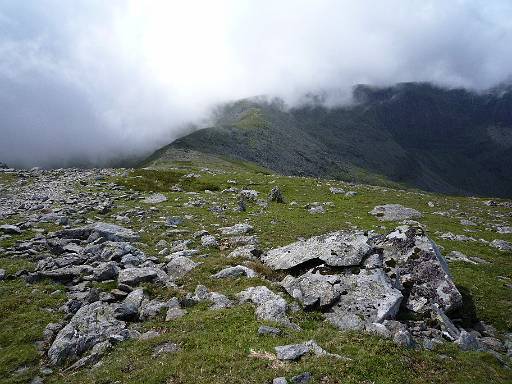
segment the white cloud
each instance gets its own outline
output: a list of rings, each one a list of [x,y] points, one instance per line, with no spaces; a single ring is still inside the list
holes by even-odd
[[[429,0],[350,1],[346,0],[250,0],[124,1],[76,0],[72,2],[53,0],[26,1],[0,0],[0,160],[27,164],[48,164],[73,157],[100,160],[126,150],[147,150],[179,136],[185,123],[203,116],[213,104],[227,100],[262,94],[277,95],[292,103],[304,93],[327,90],[344,99],[354,84],[363,83],[383,85],[401,81],[431,81],[449,86],[461,86],[482,89],[509,78],[512,61],[512,3],[505,0]]]

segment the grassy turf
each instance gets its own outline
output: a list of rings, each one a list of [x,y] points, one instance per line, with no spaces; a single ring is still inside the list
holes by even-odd
[[[206,164],[191,160],[157,165],[162,169],[140,169],[111,181],[142,193],[161,192],[169,199],[150,210],[148,205],[136,200],[116,200],[113,211],[104,216],[91,212],[88,218],[114,222],[113,217],[132,209],[146,212],[142,218],[133,218],[128,226],[141,233],[141,248],[149,255],[157,255],[156,243],[160,240],[188,239],[193,232],[204,228],[216,235],[219,227],[245,222],[253,225],[264,249],[284,245],[297,239],[348,228],[370,229],[382,233],[395,227],[398,223],[382,223],[367,213],[377,204],[397,203],[420,210],[425,215],[420,221],[426,226],[430,237],[443,247],[443,254],[455,250],[487,260],[491,264],[475,265],[458,262],[450,264],[454,279],[464,296],[468,317],[482,319],[504,332],[512,331],[512,291],[500,277],[512,278],[511,253],[499,251],[480,242],[458,242],[440,239],[440,235],[447,231],[489,241],[496,238],[512,241],[512,235],[497,234],[490,224],[511,225],[511,216],[505,207],[486,207],[481,199],[456,197],[306,178],[278,176],[246,164],[231,163],[221,160],[208,167],[215,172],[203,170]],[[512,381],[512,372],[501,367],[493,356],[483,353],[462,353],[453,345],[445,345],[434,351],[405,350],[396,346],[390,341],[362,334],[339,332],[323,321],[317,312],[292,314],[292,319],[304,329],[301,333],[285,330],[281,337],[258,336],[256,331],[261,322],[256,320],[253,309],[249,304],[221,311],[210,311],[205,304],[188,309],[187,316],[172,322],[164,322],[162,317],[137,325],[141,330],[159,329],[163,335],[151,340],[126,342],[116,346],[99,367],[82,369],[78,372],[56,372],[46,380],[52,383],[265,383],[278,376],[290,377],[304,371],[312,372],[317,383],[507,383]],[[33,342],[40,337],[45,325],[59,316],[43,309],[58,306],[60,299],[43,293],[56,288],[43,285],[27,305],[24,301],[33,289],[16,280],[0,283],[3,313],[9,313],[5,325],[22,321],[27,327],[4,326],[0,328],[4,360],[0,360],[6,382],[21,382],[34,373],[37,356]],[[264,267],[258,262],[225,258],[229,250],[209,249],[204,256],[192,258],[203,263],[180,281],[180,288],[172,289],[149,284],[145,286],[146,294],[154,298],[167,299],[173,296],[183,296],[200,284],[233,298],[237,292],[254,285],[272,285],[262,278],[215,280],[209,276],[228,265],[246,264],[271,281],[279,281],[283,276]],[[272,352],[275,346],[314,339],[328,351],[351,357],[351,362],[323,358],[307,357],[298,362],[285,364],[251,356],[251,351]],[[287,204],[270,203],[266,209],[249,203],[247,212],[236,212],[237,195],[215,192],[232,186],[227,180],[236,180],[236,187],[256,189],[264,200],[273,186],[280,186]],[[164,217],[179,216],[186,219],[179,227],[190,232],[172,237],[165,235]],[[152,357],[153,346],[166,341],[177,342],[183,350],[175,354]],[[27,261],[2,257],[0,267],[12,271],[31,266]],[[315,202],[326,203],[326,214],[310,215],[303,206]],[[356,197],[333,195],[328,191],[331,186],[357,191]],[[186,208],[182,205],[192,199],[206,200],[207,206]],[[198,192],[198,196],[169,190],[173,184],[180,184],[186,192]],[[85,186],[83,192],[96,192],[109,187],[106,182],[104,186]],[[28,373],[16,376],[11,372],[24,365],[30,366]],[[465,227],[459,222],[462,218],[474,220],[478,226]],[[94,285],[105,292],[114,287],[110,282]],[[215,213],[207,209],[214,205],[227,208],[223,212]],[[199,173],[200,178],[182,178],[189,173]],[[5,247],[23,238],[13,237]],[[447,217],[435,212],[451,212]],[[19,344],[19,356],[14,352]]]

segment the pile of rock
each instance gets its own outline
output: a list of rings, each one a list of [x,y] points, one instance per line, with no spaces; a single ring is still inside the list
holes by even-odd
[[[452,318],[462,307],[462,296],[453,282],[446,262],[435,244],[425,234],[420,226],[403,225],[384,236],[361,231],[341,231],[315,237],[272,250],[262,255],[261,261],[274,270],[285,270],[290,274],[281,281],[282,287],[307,310],[321,310],[326,320],[341,330],[364,330],[392,338],[399,344],[410,346],[417,344],[428,347],[445,340],[456,341],[466,348],[470,345],[479,347],[483,344],[474,338],[474,333],[468,333]],[[396,320],[407,318],[415,321]],[[468,344],[468,339],[475,342]]]
[[[170,260],[168,264],[161,264],[156,257],[148,257],[140,250],[130,243],[138,239],[138,234],[129,229],[108,223],[98,222],[86,226],[65,229],[31,241],[24,245],[40,255],[34,272],[21,271],[18,275],[30,283],[45,278],[60,282],[65,286],[68,300],[60,309],[66,313],[67,323],[49,325],[45,333],[45,339],[41,346],[48,348],[48,356],[50,364],[60,364],[77,361],[73,366],[80,366],[93,362],[114,344],[127,338],[138,337],[139,333],[129,328],[130,322],[149,320],[167,309],[169,319],[178,318],[183,310],[176,298],[164,302],[146,297],[141,289],[136,289],[139,284],[149,282],[173,286],[176,279],[181,277],[199,264],[183,257],[176,257]],[[92,286],[96,282],[117,282],[117,287],[109,292],[100,291]],[[81,357],[84,353],[90,351],[89,355]]]

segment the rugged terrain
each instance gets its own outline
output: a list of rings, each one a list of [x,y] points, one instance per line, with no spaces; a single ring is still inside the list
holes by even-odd
[[[257,165],[176,149],[138,169],[1,170],[0,180],[0,383],[261,383],[511,383],[512,323],[512,201],[501,199],[445,196],[415,191],[321,179],[277,175]]]
[[[191,149],[253,162],[284,174],[333,178],[342,180],[383,184],[397,183],[429,191],[453,194],[512,197],[512,92],[510,87],[500,87],[484,93],[476,93],[462,89],[445,89],[426,83],[405,83],[385,88],[359,86],[354,89],[353,103],[345,106],[325,107],[321,97],[312,97],[302,106],[287,108],[281,100],[250,99],[237,101],[220,107],[214,117],[211,127],[196,131],[175,141],[155,153],[150,160],[165,158],[167,150],[178,148]]]

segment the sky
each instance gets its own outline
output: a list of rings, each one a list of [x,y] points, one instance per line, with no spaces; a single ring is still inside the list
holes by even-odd
[[[349,102],[351,87],[361,83],[383,86],[405,81],[430,81],[440,85],[481,90],[511,79],[512,62],[512,2],[507,0],[224,0],[0,0],[0,161],[17,166],[64,166],[78,160],[100,165],[114,158],[146,153],[183,135],[189,123],[204,120],[213,106],[223,102],[258,95],[279,96],[292,106],[305,94],[328,91],[330,105]]]

